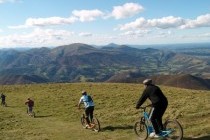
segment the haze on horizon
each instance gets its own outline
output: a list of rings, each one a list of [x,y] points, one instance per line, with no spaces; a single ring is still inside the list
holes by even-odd
[[[99,0],[101,1],[94,0],[88,1],[76,0],[78,1],[70,0],[37,0],[33,1],[19,0],[0,0],[0,48],[27,47],[57,46],[75,43],[81,43],[99,45],[105,45],[110,43],[123,44],[148,45],[153,44],[165,44],[188,43],[198,43],[209,42],[210,32],[210,0],[196,1],[182,0],[170,1],[158,0],[154,1],[150,0],[121,0],[115,1]]]

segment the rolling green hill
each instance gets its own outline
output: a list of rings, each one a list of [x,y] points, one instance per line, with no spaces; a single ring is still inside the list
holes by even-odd
[[[22,75],[30,77],[33,76],[39,77],[40,81],[39,80],[35,83],[42,83],[51,82],[55,83],[62,82],[103,82],[120,72],[136,70],[140,71],[142,75],[148,76],[157,75],[165,75],[188,74],[201,77],[208,80],[210,74],[209,72],[210,68],[208,59],[190,54],[186,54],[183,52],[176,52],[166,49],[156,49],[152,48],[140,49],[134,48],[124,45],[120,45],[112,44],[99,48],[94,47],[90,45],[77,43],[51,48],[38,48],[21,51],[11,49],[5,50],[0,50],[0,74],[3,78],[0,79],[1,83],[5,84],[14,84],[7,81],[7,74],[14,77]],[[26,83],[23,77],[22,84]],[[34,81],[26,81],[29,83],[34,83]],[[17,84],[21,83],[21,80],[18,80]]]
[[[0,139],[5,140],[94,140],[137,140],[133,130],[133,124],[139,117],[139,111],[135,109],[135,104],[143,90],[143,85],[139,84],[92,83],[75,83],[73,84],[45,84],[0,86],[0,92],[5,93],[7,97],[6,100],[8,107],[0,107]],[[200,140],[210,140],[210,95],[210,91],[192,90],[183,89],[161,86],[169,101],[169,106],[164,116],[164,120],[168,118],[178,118],[183,127],[185,140],[189,140],[193,139]],[[102,132],[97,133],[90,130],[83,129],[80,123],[80,116],[83,111],[79,110],[75,107],[81,95],[81,90],[84,89],[92,95],[96,105],[95,112],[101,123]],[[29,97],[33,98],[35,102],[35,106],[36,118],[32,118],[26,115],[26,107],[23,102]]]
[[[190,89],[205,90],[209,90],[210,88],[210,83],[208,79],[205,79],[188,74],[184,74],[168,75],[156,75],[148,77],[146,77],[143,75],[138,71],[123,71],[125,72],[121,72],[113,76],[105,82],[114,83],[142,83],[143,80],[147,78],[153,79],[153,81],[155,84],[168,86],[181,88]]]

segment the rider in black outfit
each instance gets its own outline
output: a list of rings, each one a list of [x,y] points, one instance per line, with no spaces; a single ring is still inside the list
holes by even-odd
[[[145,90],[144,90],[142,95],[139,99],[136,105],[136,109],[140,109],[139,108],[146,100],[148,97],[151,101],[152,103],[152,107],[155,109],[151,112],[151,121],[155,131],[156,132],[151,135],[154,135],[149,137],[159,137],[160,133],[160,130],[163,130],[162,117],[167,107],[168,103],[167,99],[164,95],[159,87],[153,84],[151,79],[147,79],[143,81],[143,83],[145,86]]]
[[[2,92],[1,97],[2,100],[1,105],[5,105],[5,101],[6,97]]]

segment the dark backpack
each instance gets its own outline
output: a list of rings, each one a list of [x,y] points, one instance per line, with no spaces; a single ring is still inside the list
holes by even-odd
[[[88,95],[88,102],[93,102],[93,101],[90,95]]]

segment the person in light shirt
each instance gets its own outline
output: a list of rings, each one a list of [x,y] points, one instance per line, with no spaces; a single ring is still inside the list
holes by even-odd
[[[85,111],[86,121],[88,125],[87,127],[91,128],[91,126],[92,128],[91,123],[93,119],[94,105],[94,104],[93,100],[91,96],[87,94],[87,92],[83,90],[82,92],[82,96],[79,101],[78,106],[79,110],[80,109],[80,105],[83,103],[84,103]]]

